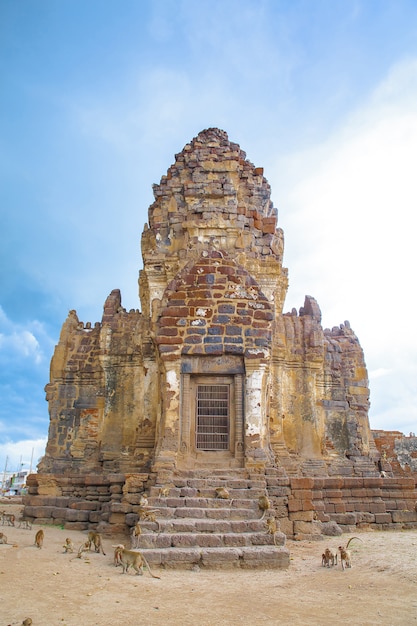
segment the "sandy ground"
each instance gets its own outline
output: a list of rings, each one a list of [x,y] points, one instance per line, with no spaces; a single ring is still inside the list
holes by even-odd
[[[70,536],[77,547],[86,539],[86,533],[64,530],[55,526],[43,526],[45,537],[43,549],[34,547],[34,538],[39,526],[28,529],[0,525],[0,530],[8,536],[8,545],[0,545],[0,626],[21,624],[24,618],[31,617],[35,626],[130,626],[138,623],[146,625],[210,625],[294,624],[314,626],[339,625],[417,625],[417,529],[398,532],[365,532],[355,533],[363,542],[352,541],[353,568],[343,571],[340,566],[328,568],[321,567],[321,554],[326,546],[335,548],[351,536],[345,535],[316,542],[286,542],[292,556],[288,570],[206,570],[192,571],[154,570],[162,579],[153,579],[147,571],[141,577],[133,574],[124,575],[113,564],[112,540],[104,538],[105,556],[91,552],[86,558],[79,559],[64,553],[62,546],[66,537]],[[0,509],[19,514],[21,507],[14,503],[1,501]]]

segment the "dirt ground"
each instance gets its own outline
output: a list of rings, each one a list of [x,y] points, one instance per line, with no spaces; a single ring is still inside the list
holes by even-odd
[[[35,626],[129,626],[134,624],[155,625],[209,626],[214,625],[291,624],[315,626],[338,625],[417,625],[417,530],[394,532],[363,531],[354,533],[362,539],[351,543],[353,567],[342,572],[341,566],[326,568],[321,566],[321,555],[325,547],[336,548],[351,536],[331,537],[319,542],[286,542],[292,558],[288,570],[204,570],[194,571],[154,570],[161,580],[153,579],[146,570],[142,577],[130,573],[123,576],[121,568],[113,565],[112,539],[104,538],[105,556],[92,552],[82,560],[65,553],[62,547],[66,537],[70,536],[77,548],[86,538],[86,533],[66,530],[56,526],[43,526],[45,537],[43,549],[34,547],[34,538],[39,526],[28,529],[0,525],[0,530],[7,535],[8,545],[0,545],[0,626],[19,625],[29,616]],[[0,509],[19,515],[22,507],[13,500],[0,500]]]

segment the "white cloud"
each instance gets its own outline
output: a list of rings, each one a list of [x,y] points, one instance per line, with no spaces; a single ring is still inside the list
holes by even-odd
[[[389,375],[392,370],[385,368],[382,368],[382,367],[368,372],[369,378],[370,380],[374,380],[378,378],[384,377],[388,375]]]
[[[279,164],[279,169],[271,181],[273,189],[280,193],[281,206],[280,221],[286,236],[285,264],[289,267],[290,287],[285,309],[302,306],[305,293],[316,297],[321,308],[324,326],[335,326],[348,319],[362,344],[369,369],[373,372],[371,391],[372,406],[378,406],[377,413],[371,409],[371,423],[374,428],[391,420],[390,429],[409,426],[409,430],[417,430],[417,383],[412,373],[417,359],[417,335],[412,330],[410,316],[416,304],[414,247],[415,243],[415,213],[417,205],[417,190],[415,168],[417,161],[417,60],[409,60],[393,68],[384,82],[376,88],[371,97],[324,143]],[[388,381],[400,388],[402,394],[390,395]],[[376,380],[383,372],[385,384],[376,385]]]
[[[45,333],[42,324],[35,320],[28,323],[26,327],[11,321],[6,315],[0,305],[0,354],[9,359],[13,360],[21,357],[32,360],[35,364],[39,364],[44,358],[44,354],[40,342],[35,335],[45,337]]]
[[[0,444],[0,474],[2,475],[5,470],[8,472],[14,472],[20,469],[36,471],[37,464],[45,452],[45,447],[48,440],[45,438],[30,440],[23,440],[15,442],[9,442]]]

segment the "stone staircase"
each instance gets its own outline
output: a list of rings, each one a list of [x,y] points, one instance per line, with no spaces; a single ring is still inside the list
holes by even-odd
[[[148,490],[148,508],[156,511],[157,522],[145,521],[140,522],[142,532],[138,539],[137,548],[142,551],[151,565],[164,568],[260,568],[286,568],[289,564],[289,552],[285,545],[286,538],[283,533],[267,534],[265,520],[270,514],[262,520],[258,502],[259,496],[264,495],[267,485],[265,474],[252,474],[246,470],[227,470],[177,472],[168,477],[166,472],[156,477],[155,484]],[[216,487],[226,487],[230,496],[229,500],[216,497]],[[160,495],[160,487],[169,487],[167,495]]]

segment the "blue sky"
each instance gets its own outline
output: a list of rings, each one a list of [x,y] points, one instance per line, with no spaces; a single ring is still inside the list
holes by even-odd
[[[215,125],[225,130],[256,166],[264,167],[285,236],[285,264],[289,270],[290,287],[284,310],[302,306],[306,294],[314,296],[321,307],[324,326],[331,327],[349,320],[364,349],[371,383],[371,427],[417,432],[417,335],[413,326],[416,297],[414,271],[417,141],[417,3],[413,0],[135,0],[114,1],[102,0],[0,0],[0,208],[1,212],[0,281],[0,472],[7,456],[10,470],[43,454],[49,421],[43,386],[48,382],[50,360],[67,312],[74,307],[83,322],[101,320],[103,302],[112,289],[120,287],[125,308],[138,308],[137,279],[141,264],[140,237],[152,199],[152,184],[159,181],[183,146],[201,130]]]

